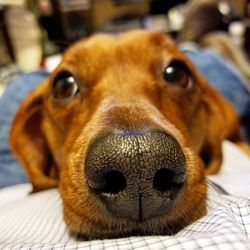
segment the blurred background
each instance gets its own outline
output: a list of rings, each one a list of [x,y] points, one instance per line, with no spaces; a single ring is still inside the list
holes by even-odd
[[[63,51],[75,40],[88,36],[96,32],[117,33],[140,28],[168,33],[179,43],[188,42],[194,42],[203,46],[217,46],[211,42],[215,39],[203,39],[205,35],[217,31],[223,31],[230,43],[241,51],[243,60],[247,64],[250,57],[250,3],[246,0],[152,0],[0,0],[0,89],[4,88],[8,81],[20,71],[31,71],[39,69],[45,69],[51,71],[57,64]]]

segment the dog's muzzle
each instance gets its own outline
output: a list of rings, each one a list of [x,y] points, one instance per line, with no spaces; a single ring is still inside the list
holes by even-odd
[[[124,218],[140,222],[155,217],[167,214],[173,207],[176,199],[185,185],[186,179],[186,160],[183,152],[178,142],[170,135],[164,132],[158,131],[151,131],[149,132],[129,132],[118,134],[109,133],[97,138],[89,148],[85,164],[85,172],[86,180],[91,192],[100,200],[110,214],[115,217]]]

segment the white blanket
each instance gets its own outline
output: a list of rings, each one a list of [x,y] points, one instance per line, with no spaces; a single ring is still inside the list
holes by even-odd
[[[240,249],[238,250],[250,249],[250,159],[231,143],[227,142],[223,144],[225,157],[221,173],[215,176],[209,177],[209,190],[208,199],[209,211],[207,215],[186,228],[174,236],[162,236],[134,237],[109,240],[100,240],[84,242],[78,242],[69,235],[62,218],[62,202],[56,189],[28,195],[30,188],[29,184],[20,185],[0,190],[0,249],[105,249],[171,249],[227,249]]]

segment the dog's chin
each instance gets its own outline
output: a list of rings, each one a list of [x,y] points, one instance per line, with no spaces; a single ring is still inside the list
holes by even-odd
[[[191,192],[196,194],[194,199],[189,199],[193,196],[188,193],[184,192],[182,199],[176,201],[168,212],[165,214],[141,221],[136,221],[129,219],[115,217],[101,210],[91,216],[86,213],[81,213],[78,209],[76,212],[75,208],[68,206],[64,203],[64,219],[71,235],[75,237],[78,240],[110,239],[137,236],[168,235],[174,235],[189,225],[206,215],[207,210],[206,197],[206,185],[203,180],[201,183],[197,184],[195,189]],[[199,192],[202,188],[204,192]]]
[[[122,238],[126,237],[137,236],[142,236],[165,235],[173,235],[177,233],[187,225],[183,222],[172,223],[168,223],[162,218],[155,218],[157,219],[152,219],[146,222],[130,223],[124,223],[106,227],[107,228],[101,227],[96,226],[98,225],[85,225],[83,230],[70,230],[70,235],[79,240],[88,240],[109,239]]]
[[[194,209],[197,211],[194,213],[189,213],[185,215],[181,212],[178,217],[174,219],[170,214],[163,216],[152,218],[148,220],[140,222],[133,221],[129,220],[119,219],[110,221],[110,223],[94,223],[87,220],[78,220],[78,224],[73,224],[72,221],[68,221],[66,217],[65,219],[66,223],[72,236],[73,236],[78,240],[87,240],[108,239],[121,238],[135,236],[141,236],[164,235],[173,235],[177,233],[190,224],[199,219],[206,214],[206,204],[200,203],[199,209]]]

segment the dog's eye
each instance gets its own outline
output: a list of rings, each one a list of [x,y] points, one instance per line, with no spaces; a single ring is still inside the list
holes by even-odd
[[[192,82],[190,75],[190,73],[188,69],[184,63],[177,61],[171,62],[169,66],[165,68],[164,73],[164,79],[169,83],[178,86],[182,88],[189,88]]]
[[[78,85],[75,78],[70,73],[66,72],[63,72],[57,76],[53,84],[53,96],[57,99],[64,99],[72,97],[76,95],[79,89]]]

